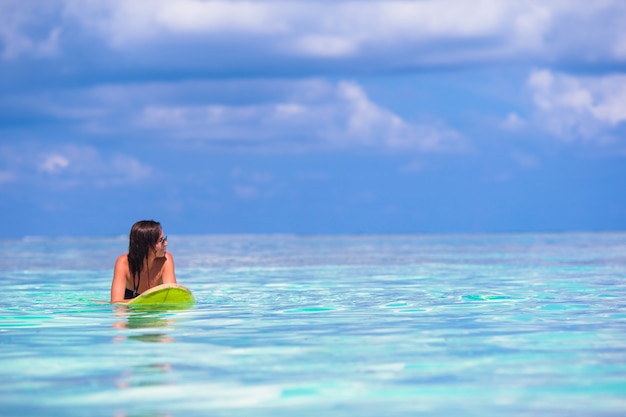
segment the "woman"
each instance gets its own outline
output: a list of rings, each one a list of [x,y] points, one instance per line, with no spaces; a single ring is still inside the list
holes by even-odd
[[[111,303],[125,303],[154,286],[166,283],[176,283],[173,256],[167,252],[167,236],[164,236],[160,223],[150,220],[138,221],[132,226],[129,237],[129,249],[127,254],[118,257],[115,266],[111,289]]]

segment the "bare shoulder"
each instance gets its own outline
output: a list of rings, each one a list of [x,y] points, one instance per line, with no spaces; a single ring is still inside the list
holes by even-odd
[[[168,252],[166,252],[165,256],[161,258],[160,257],[160,262],[161,268],[170,269],[174,267],[174,259],[172,254]]]
[[[114,270],[117,275],[124,275],[124,276],[128,275],[130,270],[129,265],[128,258],[126,254],[122,255],[120,255],[116,260]]]
[[[122,254],[124,255],[120,255],[116,260],[116,264],[115,262],[116,267],[120,266],[120,267],[124,266],[128,266],[128,255],[126,254]]]
[[[175,273],[174,260],[172,255],[168,251],[163,258],[163,264],[161,268],[162,274],[161,279],[163,283],[176,283],[176,277]]]

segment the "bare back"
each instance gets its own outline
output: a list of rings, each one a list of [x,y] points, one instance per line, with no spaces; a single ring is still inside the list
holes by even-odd
[[[127,302],[124,297],[126,290],[134,291],[137,285],[137,294],[141,294],[148,289],[160,284],[167,283],[176,283],[176,278],[175,273],[173,256],[168,252],[163,256],[150,259],[147,263],[149,266],[144,267],[138,278],[133,279],[131,275],[127,255],[125,254],[118,257],[115,264],[114,273],[111,289],[111,303],[123,302]]]

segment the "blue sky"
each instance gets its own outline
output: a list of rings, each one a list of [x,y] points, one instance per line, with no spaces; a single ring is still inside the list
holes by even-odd
[[[145,218],[160,220],[169,234],[245,233],[456,233],[626,230],[626,1],[488,0],[347,1],[51,0],[43,2],[0,0],[0,237],[125,235],[134,221]]]

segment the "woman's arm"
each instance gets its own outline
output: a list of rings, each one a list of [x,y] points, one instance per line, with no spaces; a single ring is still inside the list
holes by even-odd
[[[112,283],[111,288],[111,303],[126,303],[131,300],[125,300],[124,298],[126,287],[126,277],[129,272],[128,265],[128,261],[126,255],[121,255],[116,261]]]

